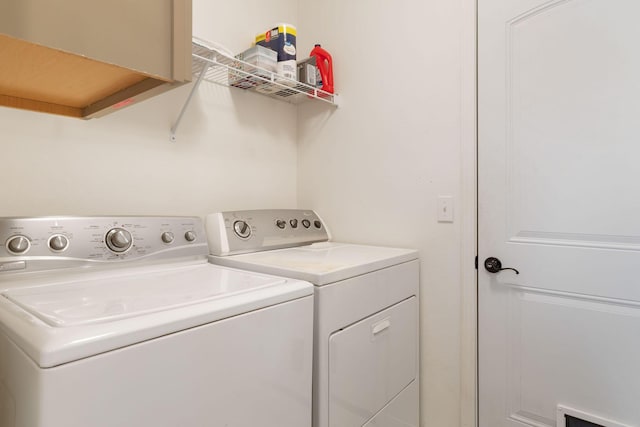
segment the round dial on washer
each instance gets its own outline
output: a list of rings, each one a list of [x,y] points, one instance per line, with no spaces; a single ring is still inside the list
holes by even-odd
[[[309,220],[308,219],[304,219],[302,220],[302,224],[305,228],[309,228],[310,226],[311,225]]]
[[[127,251],[132,245],[133,241],[131,234],[127,230],[120,228],[112,228],[106,235],[105,240],[108,248],[112,251],[117,253],[121,253]]]
[[[248,223],[247,222],[242,220],[239,220],[234,222],[233,227],[235,234],[239,237],[245,239],[250,237],[251,235],[251,229]]]
[[[185,238],[188,242],[192,242],[195,241],[197,236],[195,232],[191,231],[187,231],[184,236]]]
[[[322,227],[322,223],[318,220],[315,220],[314,223],[315,228],[320,229]]]
[[[10,238],[6,243],[6,247],[8,251],[12,253],[17,255],[26,253],[30,247],[30,243],[29,239],[25,236],[21,235],[17,235]]]
[[[67,237],[61,234],[57,234],[49,237],[48,245],[51,250],[55,252],[59,252],[63,251],[68,247],[69,241]]]
[[[277,220],[276,221],[276,226],[281,229],[284,229],[286,225],[286,221],[279,219]]]
[[[169,244],[173,242],[174,241],[174,237],[173,233],[169,232],[163,232],[161,236],[161,238],[164,243]]]
[[[297,228],[298,226],[298,220],[296,219],[291,219],[289,222],[292,228]]]

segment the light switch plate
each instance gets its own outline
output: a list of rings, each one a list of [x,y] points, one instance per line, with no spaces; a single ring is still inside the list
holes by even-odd
[[[438,196],[437,201],[437,210],[438,208],[437,217],[438,222],[454,222],[454,215],[453,196]]]

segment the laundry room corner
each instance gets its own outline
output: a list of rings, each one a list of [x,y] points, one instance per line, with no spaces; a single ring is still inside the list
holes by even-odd
[[[210,42],[232,56],[250,47],[257,33],[283,21],[297,26],[298,59],[306,58],[316,43],[332,53],[338,109],[321,102],[306,102],[296,105],[276,101],[248,90],[219,86],[204,80],[186,105],[195,81],[103,117],[86,120],[0,107],[0,127],[3,131],[0,176],[0,217],[53,216],[175,216],[204,217],[215,211],[305,208],[317,212],[334,239],[364,245],[398,247],[418,250],[420,262],[419,310],[420,314],[420,427],[476,427],[476,271],[472,264],[476,251],[476,123],[475,0],[326,1],[320,4],[305,0],[216,2],[193,0],[193,36]],[[446,200],[448,218],[438,218],[440,201]],[[178,123],[173,142],[171,129]]]
[[[10,216],[135,214],[142,215],[204,215],[218,210],[263,207],[296,207],[296,110],[294,106],[242,91],[228,89],[205,82],[199,87],[177,130],[175,143],[170,141],[170,130],[186,100],[193,83],[181,87],[100,118],[84,120],[2,107],[0,113],[2,134],[1,203],[0,216]],[[256,33],[266,25],[285,19],[295,22],[297,18],[297,1],[287,0],[270,2],[246,1],[230,3],[193,0],[193,36],[216,42],[235,53],[250,46]]]
[[[475,426],[475,352],[476,274],[473,262],[476,250],[475,235],[475,2],[471,0],[415,2],[326,2],[320,7],[310,1],[300,0],[300,25],[306,31],[298,37],[298,45],[303,51],[318,42],[333,54],[336,91],[340,96],[340,107],[330,116],[314,105],[306,105],[299,109],[298,150],[298,206],[316,210],[330,226],[334,239],[360,243],[413,248],[420,250],[421,268],[421,425],[442,427]],[[438,201],[443,196],[452,200],[453,222],[438,221]]]

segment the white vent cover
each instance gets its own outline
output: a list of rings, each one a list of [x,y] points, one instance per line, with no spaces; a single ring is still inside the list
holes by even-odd
[[[557,427],[566,427],[567,425],[566,416],[569,416],[605,427],[633,427],[632,425],[624,424],[578,410],[561,405],[558,405],[557,412]]]

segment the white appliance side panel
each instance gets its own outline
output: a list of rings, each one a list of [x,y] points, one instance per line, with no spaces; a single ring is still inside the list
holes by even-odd
[[[329,427],[329,337],[335,332],[413,296],[418,297],[419,279],[419,262],[416,260],[373,272],[347,280],[316,288],[314,317],[315,321],[314,343],[316,350],[314,354],[314,392],[313,427]]]
[[[419,386],[418,380],[414,381],[391,402],[362,427],[419,427]]]
[[[417,337],[418,314],[416,296],[406,300],[331,335],[329,346],[329,417],[331,426],[350,427],[360,427],[380,411],[416,378],[418,360]]]
[[[138,427],[142,426],[175,427],[231,426],[236,427],[297,427],[308,425],[311,417],[311,381],[313,296],[300,299],[201,326],[54,368],[40,369],[4,336],[0,336],[0,384],[2,405],[14,409],[0,427]]]

